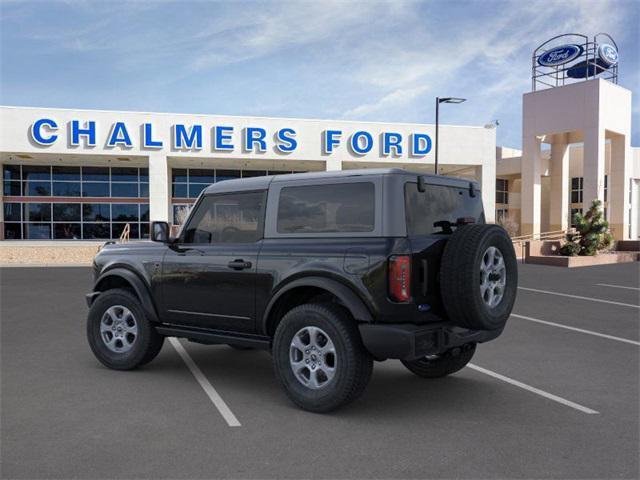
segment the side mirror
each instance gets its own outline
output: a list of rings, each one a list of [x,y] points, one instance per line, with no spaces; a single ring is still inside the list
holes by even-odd
[[[170,238],[169,231],[169,223],[162,221],[153,221],[151,227],[151,240],[157,242],[168,243]]]

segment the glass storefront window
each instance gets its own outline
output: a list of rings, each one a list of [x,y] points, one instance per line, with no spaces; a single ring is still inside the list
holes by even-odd
[[[24,223],[23,226],[24,230],[23,234],[25,239],[51,239],[51,223]]]
[[[82,204],[83,216],[83,221],[111,221],[110,204],[106,203],[101,204]]]
[[[16,221],[18,222],[22,220],[21,209],[21,203],[4,203],[4,221],[7,222]]]
[[[54,181],[52,184],[53,196],[72,197],[79,197],[81,194],[81,187],[79,182],[58,182]]]
[[[138,204],[115,204],[115,203],[111,205],[112,209],[112,218],[113,222],[119,221],[122,222],[128,222],[133,221],[137,222],[139,218],[138,208]]]
[[[53,166],[52,169],[52,178],[55,182],[56,180],[63,181],[80,181],[80,167]]]
[[[172,186],[172,197],[175,198],[187,198],[188,186],[187,184],[182,184],[174,183]]]
[[[8,181],[10,180],[19,181],[21,180],[21,169],[20,165],[3,165],[3,180]]]
[[[51,167],[47,166],[22,165],[22,179],[26,181],[33,181],[38,180],[50,182],[51,180]]]
[[[111,197],[126,197],[133,198],[138,197],[138,183],[112,183],[111,188]]]
[[[192,183],[190,184],[189,185],[189,198],[197,198],[200,194],[209,184],[196,184]]]
[[[216,179],[216,174],[215,170],[207,169],[189,169],[189,183],[199,183],[210,184],[215,183]]]
[[[111,168],[111,181],[116,182],[116,181],[131,182],[138,183],[138,169],[129,167],[125,168],[120,167],[116,168]]]
[[[140,204],[140,221],[143,222],[149,222],[150,216],[150,209],[149,204]]]
[[[6,240],[13,240],[22,239],[22,223],[10,223],[6,222],[4,225],[4,234]]]
[[[242,178],[265,176],[267,175],[267,171],[259,170],[242,170]]]
[[[80,223],[54,223],[54,239],[81,239],[81,227]]]
[[[29,181],[25,182],[24,189],[24,196],[51,196],[51,183],[48,181]]]
[[[24,203],[24,219],[30,222],[34,222],[51,221],[51,203]]]
[[[17,181],[3,181],[3,196],[22,196],[21,182]]]
[[[109,171],[109,167],[82,167],[82,181],[101,181],[108,182],[110,178]]]
[[[4,215],[4,239],[96,239],[105,240],[119,237],[127,223],[130,225],[130,239],[149,238],[149,203],[123,203],[119,204],[101,203],[69,203],[45,202],[41,203],[31,202],[22,203],[16,202],[7,202],[3,205]],[[114,223],[111,222],[112,214],[112,207]]]
[[[53,221],[80,221],[80,217],[81,205],[76,203],[59,204],[53,203]]]
[[[82,197],[110,197],[109,187],[109,183],[82,183]]]
[[[217,170],[216,173],[216,180],[217,182],[227,180],[239,178],[241,178],[241,173],[240,171],[232,170]]]
[[[111,239],[110,228],[110,223],[83,223],[83,239]]]

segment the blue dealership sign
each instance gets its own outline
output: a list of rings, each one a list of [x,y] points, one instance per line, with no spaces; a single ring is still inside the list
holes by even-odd
[[[568,63],[577,58],[582,54],[584,50],[582,46],[571,44],[566,44],[548,50],[538,57],[538,63],[542,66],[553,67]]]
[[[617,49],[613,46],[609,44],[601,44],[598,49],[598,58],[608,66],[614,66],[618,61],[618,53]]]

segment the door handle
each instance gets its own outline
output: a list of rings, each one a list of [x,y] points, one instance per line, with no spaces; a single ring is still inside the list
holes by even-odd
[[[228,263],[228,267],[235,270],[241,270],[251,268],[252,264],[252,263],[248,261],[244,261],[243,259],[236,259]]]

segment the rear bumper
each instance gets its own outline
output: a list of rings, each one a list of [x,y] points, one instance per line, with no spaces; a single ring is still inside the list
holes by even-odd
[[[365,348],[377,359],[389,359],[414,360],[421,357],[443,353],[449,349],[471,343],[482,343],[495,339],[502,333],[502,329],[489,331],[479,330],[471,330],[445,323],[439,323],[428,325],[400,324],[362,324],[358,325]]]

